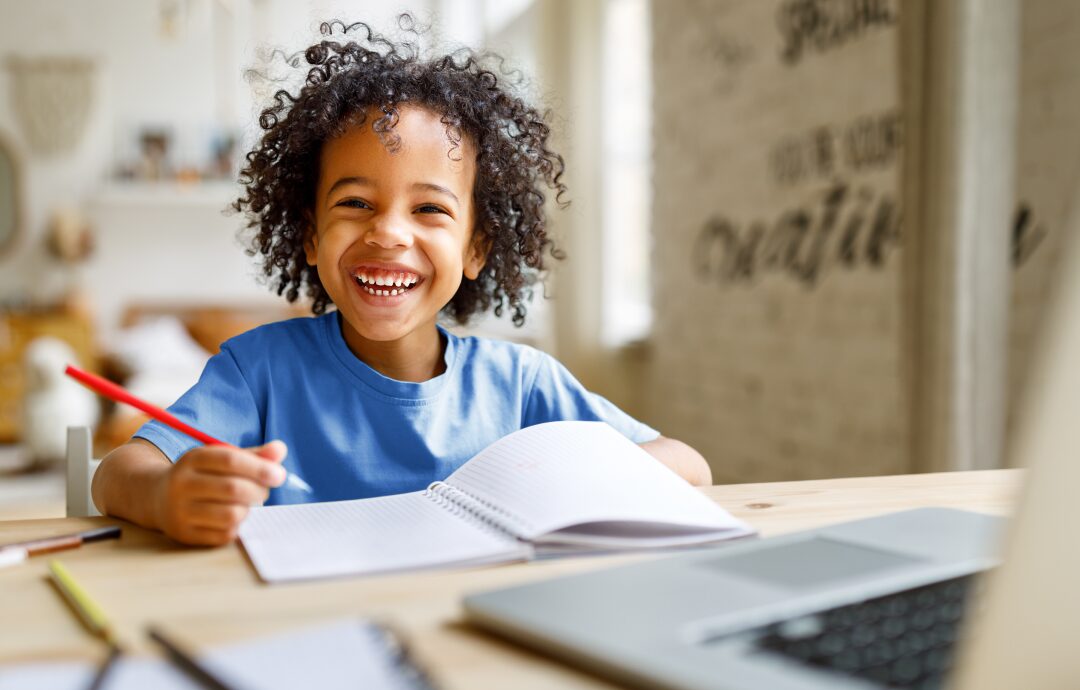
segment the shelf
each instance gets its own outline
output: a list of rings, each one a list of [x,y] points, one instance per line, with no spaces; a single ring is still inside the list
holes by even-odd
[[[196,183],[162,182],[113,182],[106,185],[91,199],[90,205],[100,207],[136,207],[141,206],[166,207],[170,206],[191,207],[208,207],[221,209],[238,197],[242,190],[239,184],[231,181],[213,181]]]

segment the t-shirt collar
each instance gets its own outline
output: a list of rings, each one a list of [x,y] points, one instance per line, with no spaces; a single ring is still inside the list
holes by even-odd
[[[444,329],[441,325],[437,325],[438,330],[446,344],[444,356],[445,372],[424,382],[409,382],[393,379],[380,373],[358,358],[349,348],[342,333],[340,312],[336,310],[322,317],[329,348],[341,365],[367,387],[384,396],[404,401],[419,401],[437,396],[455,370],[458,349],[456,337]]]

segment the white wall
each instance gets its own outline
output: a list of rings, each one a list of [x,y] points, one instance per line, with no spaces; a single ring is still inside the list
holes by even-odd
[[[106,184],[119,152],[128,146],[138,126],[163,125],[174,128],[183,147],[183,134],[206,130],[217,123],[236,126],[250,110],[235,51],[221,37],[221,29],[230,30],[218,3],[207,1],[180,4],[189,8],[175,36],[163,36],[158,3],[114,0],[86,4],[51,0],[32,4],[1,0],[0,44],[6,53],[27,57],[52,56],[86,56],[96,61],[94,97],[87,129],[76,150],[47,157],[30,151],[22,134],[10,97],[11,75],[0,70],[0,89],[5,106],[0,108],[0,131],[15,144],[24,164],[25,231],[14,253],[0,259],[0,296],[6,301],[50,302],[75,281],[99,309],[104,326],[110,326],[124,304],[137,300],[212,295],[222,300],[268,299],[266,291],[234,277],[249,272],[250,259],[228,245],[238,219],[225,220],[220,214],[232,190],[188,194],[202,202],[160,203],[154,195],[145,196],[131,190],[113,194]],[[79,208],[93,222],[97,249],[80,276],[70,276],[42,250],[48,219],[57,208]]]
[[[898,472],[914,469],[905,455],[909,431],[903,363],[905,336],[901,300],[902,246],[893,240],[878,265],[864,257],[850,267],[835,263],[812,285],[799,286],[784,270],[770,270],[760,246],[754,251],[752,221],[774,222],[787,208],[810,207],[815,224],[821,220],[821,197],[837,179],[866,187],[875,199],[898,198],[898,154],[884,164],[854,170],[839,158],[825,175],[814,167],[814,134],[820,127],[834,134],[866,115],[886,113],[898,106],[897,26],[869,25],[843,39],[804,44],[801,58],[784,66],[780,17],[787,0],[748,0],[718,4],[674,0],[654,5],[656,204],[653,220],[658,275],[652,385],[648,394],[660,430],[693,443],[710,459],[719,482]],[[1071,306],[1076,296],[1055,294],[1063,275],[1077,268],[1061,265],[1070,242],[1076,242],[1080,173],[1080,6],[1063,0],[1027,0],[1021,4],[1021,70],[1016,179],[1019,210],[1011,219],[1025,231],[1014,242],[1009,338],[1009,427],[1017,425],[1047,323],[1047,306],[1057,298]],[[721,252],[720,270],[699,274],[701,229],[717,215],[733,220],[744,253]],[[792,180],[781,184],[773,167],[779,150]],[[839,223],[845,226],[857,212],[846,202]],[[863,3],[900,10],[902,2]],[[803,144],[789,149],[777,145],[784,140]]]
[[[690,443],[707,457],[719,482],[901,473],[907,469],[905,391],[902,379],[900,249],[896,236],[899,186],[899,132],[894,130],[899,99],[898,28],[894,22],[875,23],[836,41],[807,39],[791,61],[782,57],[791,41],[780,29],[784,0],[714,3],[673,0],[653,4],[654,262],[656,281],[650,418],[663,433]],[[807,214],[809,235],[802,243],[776,242],[783,217],[799,212]],[[828,197],[838,184],[847,188],[827,233]],[[876,231],[874,218],[891,208]],[[722,236],[729,231],[735,242],[726,247]],[[821,248],[817,274],[809,270]]]

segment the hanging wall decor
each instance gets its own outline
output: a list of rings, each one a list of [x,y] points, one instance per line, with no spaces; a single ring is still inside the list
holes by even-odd
[[[76,147],[86,129],[94,97],[94,64],[91,59],[78,57],[38,57],[32,58],[10,57],[6,63],[10,74],[11,102],[29,148],[34,154],[51,155],[69,152]]]

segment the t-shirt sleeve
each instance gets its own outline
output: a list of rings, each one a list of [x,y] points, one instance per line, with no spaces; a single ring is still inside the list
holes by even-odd
[[[642,443],[653,440],[660,436],[658,431],[635,419],[601,396],[589,391],[558,361],[545,353],[535,351],[537,355],[536,369],[532,385],[527,391],[523,427],[553,421],[571,420],[578,421],[604,421],[635,443]]]
[[[262,429],[261,416],[250,388],[233,354],[224,348],[208,361],[197,383],[168,408],[169,412],[181,420],[219,440],[241,447],[257,445],[262,442]],[[153,443],[173,462],[200,443],[196,440],[156,420],[150,420],[133,435]]]

